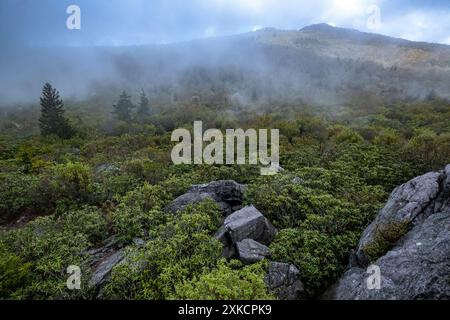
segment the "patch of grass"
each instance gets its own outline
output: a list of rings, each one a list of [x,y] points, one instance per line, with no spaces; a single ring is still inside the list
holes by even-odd
[[[370,243],[364,246],[363,251],[369,261],[374,262],[385,254],[407,233],[409,225],[411,221],[409,220],[398,222],[392,222],[383,228],[378,228],[375,232],[374,240]]]

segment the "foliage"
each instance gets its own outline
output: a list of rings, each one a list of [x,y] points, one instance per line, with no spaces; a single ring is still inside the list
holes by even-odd
[[[13,253],[8,251],[4,245],[5,244],[0,243],[0,299],[8,298],[12,292],[13,292],[23,285],[27,280],[31,265],[30,263],[26,263],[19,257]]]
[[[150,234],[150,239],[143,249],[130,252],[128,256],[130,261],[115,268],[112,275],[112,280],[105,289],[106,296],[110,298],[135,299],[166,299],[173,295],[176,285],[199,274],[204,270],[213,268],[221,256],[222,244],[210,236],[220,225],[220,211],[215,203],[209,200],[196,205],[191,205],[179,216],[171,216],[167,222],[152,228]]]
[[[239,261],[235,260],[228,262],[224,260],[220,260],[216,268],[205,272],[189,281],[184,282],[176,286],[175,293],[169,298],[181,300],[269,300],[274,298],[269,292],[264,282],[264,278],[266,273],[266,268],[260,263],[254,265],[243,267]]]
[[[40,199],[43,195],[36,192],[39,180],[36,176],[26,176],[19,174],[0,174],[1,178],[0,191],[0,221],[4,223],[9,222],[17,217],[29,208],[37,208]]]
[[[118,120],[123,121],[127,123],[131,122],[132,118],[131,114],[131,110],[135,108],[135,107],[131,101],[131,97],[124,91],[123,91],[119,98],[118,102],[113,106],[114,108],[113,114]]]
[[[365,245],[362,249],[365,255],[369,261],[374,262],[379,258],[391,249],[407,232],[410,225],[409,219],[404,221],[390,223],[382,229],[379,228],[375,230],[374,239],[369,243]]]
[[[67,277],[66,270],[69,265],[78,265],[84,270],[88,270],[86,263],[86,257],[81,253],[94,244],[90,240],[94,241],[107,235],[107,231],[104,229],[105,225],[99,216],[92,213],[88,208],[88,215],[81,212],[69,214],[68,216],[38,218],[20,229],[9,231],[0,238],[9,250],[16,253],[26,262],[33,263],[29,275],[30,280],[24,286],[17,289],[10,297],[18,299],[49,299],[73,298],[82,296],[87,293],[83,290],[76,292],[66,289],[66,281]],[[85,272],[82,276],[87,280],[89,273]],[[72,215],[76,215],[76,223],[74,223],[75,217]]]
[[[70,162],[68,163],[55,166],[54,173],[55,178],[54,182],[55,192],[62,197],[79,201],[88,201],[93,190],[93,184],[90,169],[87,165],[80,163],[74,163]]]
[[[191,185],[230,179],[248,185],[244,203],[255,205],[280,231],[271,246],[272,260],[294,263],[300,270],[301,278],[311,298],[317,297],[340,276],[347,265],[350,251],[354,249],[363,230],[369,224],[395,187],[423,173],[442,168],[450,158],[450,102],[435,98],[386,104],[374,97],[358,101],[357,95],[351,104],[331,108],[297,102],[281,105],[272,100],[261,106],[250,104],[244,108],[228,101],[217,90],[215,98],[200,94],[194,101],[170,88],[155,88],[149,97],[141,96],[141,106],[152,106],[148,117],[139,116],[140,108],[133,115],[131,98],[125,93],[117,104],[115,116],[107,99],[97,97],[86,101],[70,101],[66,112],[78,135],[67,140],[56,135],[39,135],[40,108],[34,106],[6,111],[0,120],[0,245],[0,271],[6,275],[1,282],[2,298],[41,299],[95,298],[95,294],[87,289],[75,292],[66,290],[66,267],[72,263],[83,268],[83,281],[88,281],[90,269],[87,252],[114,234],[127,252],[127,260],[115,268],[104,292],[106,298],[143,299],[207,299],[270,298],[262,283],[264,267],[261,263],[248,267],[220,260],[222,245],[212,237],[223,219],[215,204],[207,201],[188,208],[175,216],[163,210],[171,201],[188,190]],[[261,177],[258,165],[172,165],[170,131],[180,127],[191,129],[193,120],[204,120],[204,128],[280,128],[280,151],[282,174]],[[374,241],[363,249],[372,261],[387,251],[405,232],[404,226],[394,225],[388,230],[379,230]],[[53,87],[49,92],[57,106],[63,108]],[[97,171],[98,166],[104,164],[114,166],[114,170]],[[141,248],[132,244],[136,237],[146,242]],[[264,94],[255,91],[255,102]]]
[[[334,236],[317,230],[289,229],[281,230],[270,247],[272,254],[272,258],[277,261],[292,263],[299,268],[302,279],[306,286],[311,296],[315,296],[324,290],[336,280],[344,270],[350,249],[356,245],[359,237],[359,233],[346,232]]]
[[[144,90],[143,89],[140,96],[140,100],[138,108],[136,113],[136,117],[138,121],[145,121],[150,114],[150,110],[149,101],[148,97],[146,95]]]
[[[41,134],[45,136],[48,135],[54,134],[62,138],[69,138],[73,136],[74,132],[68,121],[64,116],[64,105],[62,100],[60,99],[59,92],[55,89],[48,83],[46,83],[43,88],[42,95],[40,99],[41,111],[41,116],[39,119]]]

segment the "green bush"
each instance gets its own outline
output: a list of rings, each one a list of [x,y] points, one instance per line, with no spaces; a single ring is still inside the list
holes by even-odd
[[[122,169],[124,173],[129,174],[135,177],[141,181],[146,181],[152,184],[155,184],[165,179],[166,174],[165,171],[162,167],[161,169],[161,164],[156,163],[148,159],[142,160],[144,159],[133,159],[127,161],[123,164]]]
[[[385,201],[388,195],[381,186],[368,185],[363,179],[347,170],[339,169],[329,169],[317,167],[304,167],[295,171],[296,176],[301,179],[303,185],[307,187],[325,192],[341,199],[352,202],[361,203],[379,204]]]
[[[306,216],[310,210],[305,199],[309,195],[313,195],[313,190],[306,188],[295,182],[295,176],[279,174],[272,177],[264,177],[249,186],[245,194],[245,203],[252,204],[259,210],[278,228],[297,227]]]
[[[83,284],[89,279],[89,268],[87,262],[87,256],[82,253],[92,246],[90,239],[97,241],[99,235],[103,237],[107,235],[104,229],[105,224],[100,221],[96,221],[99,216],[93,212],[85,214],[75,212],[66,216],[54,217],[49,216],[38,218],[28,224],[23,228],[9,231],[1,235],[0,239],[11,252],[16,252],[26,263],[31,262],[30,278],[25,285],[10,295],[14,299],[63,299],[89,297],[88,289],[85,285],[82,290],[68,290],[66,286],[67,275],[66,270],[70,265],[78,265],[83,271]]]
[[[129,192],[125,196],[121,197],[117,197],[116,199],[127,206],[135,206],[139,208],[144,212],[148,211],[152,209],[161,209],[167,205],[171,199],[170,195],[160,186],[144,183],[144,184]]]
[[[410,221],[408,220],[398,222],[392,222],[385,227],[376,229],[375,232],[374,238],[369,244],[365,245],[362,249],[364,253],[370,262],[375,262],[379,258],[388,252],[407,232],[410,225]]]
[[[274,299],[274,296],[269,293],[264,281],[266,273],[266,268],[260,263],[249,266],[243,267],[239,261],[235,260],[228,262],[221,260],[216,268],[212,270],[208,270],[191,280],[176,285],[175,292],[169,299],[188,300],[267,300]]]
[[[167,221],[167,215],[161,211],[168,203],[170,199],[168,194],[160,186],[145,184],[129,192],[124,197],[116,197],[119,204],[111,214],[113,229],[122,243],[130,243],[134,238],[139,237],[144,238],[148,236],[148,232]]]
[[[306,218],[310,220],[315,217],[324,221],[323,227],[326,227],[325,222],[336,233],[350,229],[365,226],[375,214],[380,204],[381,199],[385,198],[385,193],[378,188],[357,184],[352,188],[345,176],[325,175],[312,174],[312,170],[306,171],[301,170],[299,176],[288,174],[279,174],[274,177],[264,177],[249,186],[245,194],[245,200],[247,204],[252,204],[266,216],[278,229],[299,227]],[[360,207],[352,204],[349,199],[359,203]]]
[[[94,191],[97,202],[101,203],[102,202],[120,197],[131,191],[140,185],[141,183],[137,178],[129,174],[122,173],[122,174],[109,173],[104,175],[103,174],[100,178],[96,178],[94,184]]]
[[[340,144],[360,144],[364,143],[364,141],[363,137],[356,132],[349,128],[344,126],[338,125],[329,128],[330,138],[331,141],[339,145]]]
[[[156,228],[152,231],[151,240],[147,242],[144,248],[133,252],[129,254],[128,263],[119,266],[113,270],[111,282],[106,286],[105,293],[106,297],[117,299],[166,299],[174,293],[176,285],[199,274],[204,270],[213,268],[221,257],[222,249],[222,244],[210,235],[219,228],[220,218],[220,211],[215,203],[211,201],[206,201],[199,204],[188,207],[185,212],[180,215],[170,217],[167,223]]]
[[[92,197],[93,187],[93,183],[90,166],[80,163],[74,163],[70,162],[66,164],[57,165],[54,170],[54,174],[55,178],[54,182],[55,192],[62,197],[74,200],[83,201],[87,201]]]
[[[348,232],[335,236],[330,236],[317,230],[295,230],[289,229],[280,231],[276,238],[270,247],[272,254],[272,259],[276,261],[291,263],[298,267],[301,277],[310,295],[314,296],[320,293],[337,280],[344,270],[347,262],[350,250],[356,246],[360,234]]]
[[[19,257],[13,253],[9,252],[6,248],[4,244],[0,242],[0,299],[7,299],[10,295],[12,293],[25,284],[28,278],[31,267],[31,263],[26,263]]]
[[[36,192],[39,181],[37,177],[33,176],[29,176],[7,173],[9,174],[0,174],[0,223],[6,223],[16,218],[27,209],[32,208],[36,210],[38,209],[41,195],[37,194]]]
[[[85,234],[90,244],[95,244],[100,243],[107,238],[109,234],[107,217],[96,207],[86,206],[80,209],[76,209],[62,214],[58,217],[57,221],[63,228],[69,232],[77,234]]]

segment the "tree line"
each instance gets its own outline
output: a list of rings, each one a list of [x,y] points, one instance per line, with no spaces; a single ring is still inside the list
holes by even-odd
[[[39,125],[42,136],[55,135],[63,139],[69,139],[73,137],[76,132],[65,115],[64,103],[60,96],[59,92],[50,83],[46,83],[43,88],[41,97],[40,98],[41,114],[39,120]],[[143,88],[140,95],[140,100],[137,106],[131,101],[131,96],[125,91],[122,92],[116,104],[113,105],[113,115],[117,120],[129,123],[133,121],[133,120],[140,121],[147,119],[150,114],[149,100]],[[133,114],[134,108],[137,111]]]

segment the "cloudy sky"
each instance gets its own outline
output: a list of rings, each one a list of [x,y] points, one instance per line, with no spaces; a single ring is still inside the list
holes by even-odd
[[[414,40],[450,44],[450,0],[315,0],[311,1],[301,0],[69,0],[0,0],[0,46],[14,45],[63,46],[112,45],[135,45],[153,43],[168,43],[193,39],[247,32],[265,27],[273,27],[281,29],[298,29],[314,23],[325,23]],[[73,3],[81,8],[81,30],[70,30],[66,29],[67,7]],[[367,21],[370,17],[374,5],[380,8],[381,20],[376,30],[368,30]]]

